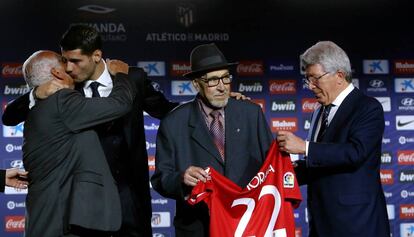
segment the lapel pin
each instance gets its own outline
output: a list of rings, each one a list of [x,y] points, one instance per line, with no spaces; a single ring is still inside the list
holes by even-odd
[[[238,128],[237,127],[236,132],[240,132],[240,128]]]

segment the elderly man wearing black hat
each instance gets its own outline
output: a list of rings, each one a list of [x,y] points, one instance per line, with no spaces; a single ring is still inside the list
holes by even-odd
[[[204,169],[208,166],[212,167],[235,183],[242,187],[246,186],[252,177],[256,174],[264,160],[267,151],[273,139],[271,132],[260,107],[249,101],[235,100],[229,96],[232,77],[229,71],[229,67],[238,63],[228,63],[221,51],[213,44],[205,44],[197,47],[192,50],[190,58],[192,71],[183,76],[191,79],[198,93],[194,100],[178,107],[161,121],[157,136],[156,161],[156,169],[151,181],[154,189],[164,196],[176,200],[176,215],[174,221],[177,237],[187,236],[209,236],[209,216],[207,207],[203,202],[192,207],[186,203],[185,199],[199,180],[206,181],[208,176]]]

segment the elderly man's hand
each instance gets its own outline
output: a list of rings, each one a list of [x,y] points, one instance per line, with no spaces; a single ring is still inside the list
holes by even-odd
[[[209,176],[207,172],[202,168],[193,166],[191,166],[187,168],[183,175],[183,183],[189,186],[195,187],[198,182],[199,181],[206,182],[206,181]]]
[[[238,100],[251,100],[251,98],[244,95],[238,92],[230,92],[230,97],[232,97]]]

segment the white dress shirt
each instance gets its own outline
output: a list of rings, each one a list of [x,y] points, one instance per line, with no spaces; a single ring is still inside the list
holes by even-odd
[[[331,104],[332,104],[328,117],[328,126],[334,117],[339,107],[347,96],[351,93],[354,88],[353,84],[351,82],[335,99]],[[318,135],[321,124],[322,117],[321,115],[317,124],[314,124],[317,126],[315,132],[314,137],[312,137],[313,141],[315,141],[316,135],[317,133]],[[306,141],[305,157],[306,156],[308,155],[309,141]],[[311,128],[310,132],[312,132],[313,129]]]
[[[106,64],[104,60],[101,60],[104,62],[105,68],[103,72],[99,77],[97,80],[87,80],[84,84],[83,88],[85,96],[85,97],[90,98],[92,97],[92,91],[90,87],[90,84],[95,81],[99,83],[101,85],[98,87],[98,91],[101,97],[108,97],[112,90],[113,86],[112,78],[111,77]]]

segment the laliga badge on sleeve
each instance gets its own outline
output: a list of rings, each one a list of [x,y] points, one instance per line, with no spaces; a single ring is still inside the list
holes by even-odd
[[[294,174],[291,172],[286,172],[283,177],[283,184],[284,188],[294,188]]]

